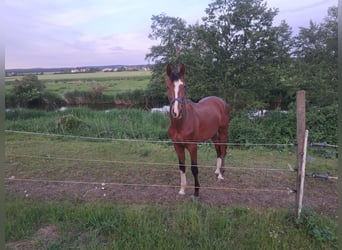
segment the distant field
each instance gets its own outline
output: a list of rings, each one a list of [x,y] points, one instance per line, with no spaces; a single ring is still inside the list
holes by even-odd
[[[122,79],[120,78],[142,77],[148,77],[152,74],[151,73],[150,71],[124,71],[120,72],[105,72],[85,73],[81,73],[59,74],[50,74],[38,75],[38,79],[41,80],[64,81],[62,80],[85,80],[102,79],[115,78]],[[16,79],[20,79],[23,77],[21,76],[11,76],[5,78],[5,82],[10,82],[15,80]]]
[[[106,72],[84,73],[70,74],[50,74],[38,75],[38,79],[46,84],[46,90],[60,95],[76,90],[82,91],[85,90],[89,90],[92,86],[96,85],[100,85],[105,87],[104,93],[111,95],[114,95],[121,92],[129,91],[139,89],[145,89],[150,81],[151,71],[124,71],[122,72]],[[12,76],[5,78],[6,87],[6,91],[10,91],[13,87],[12,83],[17,79],[20,80],[23,76]]]

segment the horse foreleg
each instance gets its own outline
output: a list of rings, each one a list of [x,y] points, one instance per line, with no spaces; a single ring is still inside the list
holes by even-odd
[[[187,184],[186,179],[185,169],[185,165],[184,165],[180,163],[179,167],[180,169],[181,186],[180,189],[179,194],[181,195],[185,195],[185,189]]]
[[[197,145],[195,144],[191,144],[187,147],[188,149],[190,154],[191,160],[191,169],[194,179],[194,196],[197,197],[199,196],[199,190],[200,186],[198,178],[198,174],[197,157]]]
[[[174,147],[178,157],[179,162],[180,176],[181,182],[179,194],[181,195],[185,195],[185,189],[187,184],[185,170],[185,156],[184,147],[179,144],[174,144]]]

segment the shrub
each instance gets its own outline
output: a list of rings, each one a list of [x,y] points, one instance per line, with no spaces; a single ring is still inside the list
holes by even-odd
[[[237,113],[231,120],[229,131],[229,138],[230,142],[241,143],[277,143],[281,144],[296,143],[296,111],[291,109],[286,112],[278,110],[270,111],[265,114],[265,116],[257,117],[248,116],[256,110],[244,110]],[[337,105],[318,108],[320,107],[308,107],[306,115],[306,126],[309,131],[309,142],[326,142],[330,144],[337,144]]]
[[[338,109],[338,104],[329,106],[323,107],[312,106],[308,108],[306,116],[306,121],[309,132],[310,141],[317,142],[326,142],[330,144],[337,144],[337,131]]]
[[[79,130],[86,129],[89,127],[87,123],[72,114],[69,114],[58,118],[56,121],[56,129],[63,132],[71,132]]]
[[[231,120],[229,130],[229,138],[230,142],[239,143],[251,143],[255,144],[274,143],[285,144],[290,143],[294,143],[296,139],[296,116],[292,111],[286,112],[278,110],[270,111],[261,115],[256,116],[250,115],[258,112],[257,111],[254,106],[250,109],[243,110],[234,115],[234,116]]]
[[[14,84],[13,91],[14,96],[16,97],[15,102],[21,107],[26,107],[33,104],[38,103],[39,103],[42,98],[44,89],[45,89],[45,84],[39,81],[37,75],[36,75],[28,74],[30,75],[26,75],[21,79],[23,80],[16,80]]]

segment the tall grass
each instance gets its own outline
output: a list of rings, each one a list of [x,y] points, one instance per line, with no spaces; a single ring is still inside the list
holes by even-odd
[[[319,220],[315,219],[318,215],[314,213],[306,214],[301,227],[294,223],[293,213],[287,211],[250,209],[241,207],[221,208],[205,205],[197,202],[168,207],[156,205],[142,206],[130,206],[110,204],[74,204],[66,202],[58,203],[54,202],[46,203],[38,201],[17,199],[6,197],[6,213],[7,219],[6,230],[6,242],[12,242],[27,239],[32,242],[35,238],[35,232],[46,225],[53,225],[57,227],[57,232],[54,238],[47,243],[37,241],[35,246],[44,249],[337,249],[337,224],[329,218],[320,216]]]
[[[49,112],[38,110],[17,109],[6,113],[6,129],[31,131],[33,132],[56,133],[69,134],[98,137],[142,139],[150,138],[163,140],[168,138],[167,131],[169,120],[168,116],[158,113],[152,113],[146,110],[136,109],[114,109],[103,111],[97,111],[86,108],[70,108],[63,112],[59,111]],[[279,111],[273,111],[266,115],[268,116],[255,119],[250,119],[247,112],[234,115],[231,120],[228,134],[230,142],[234,143],[281,144],[296,143],[296,117],[294,111],[290,111],[286,114]],[[309,142],[326,142],[333,144],[337,142],[337,106],[333,109],[322,109],[318,116],[316,110],[307,114],[307,126],[309,130]],[[323,153],[328,157],[335,157],[336,153],[334,150],[327,149]],[[330,111],[324,113],[325,110]]]
[[[6,129],[11,130],[18,130],[34,132],[70,134],[74,135],[83,136],[105,137],[123,139],[129,138],[138,139],[167,139],[167,128],[169,121],[168,117],[159,113],[152,113],[147,111],[135,109],[126,110],[115,109],[104,111],[94,111],[87,108],[72,108],[63,112],[59,111],[53,112],[49,112],[38,110],[14,110],[6,113]]]

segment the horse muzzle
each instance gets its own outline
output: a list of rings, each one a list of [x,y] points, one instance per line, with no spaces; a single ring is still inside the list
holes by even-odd
[[[172,107],[170,111],[171,117],[175,119],[181,119],[183,114],[183,110],[181,109],[175,109]]]

